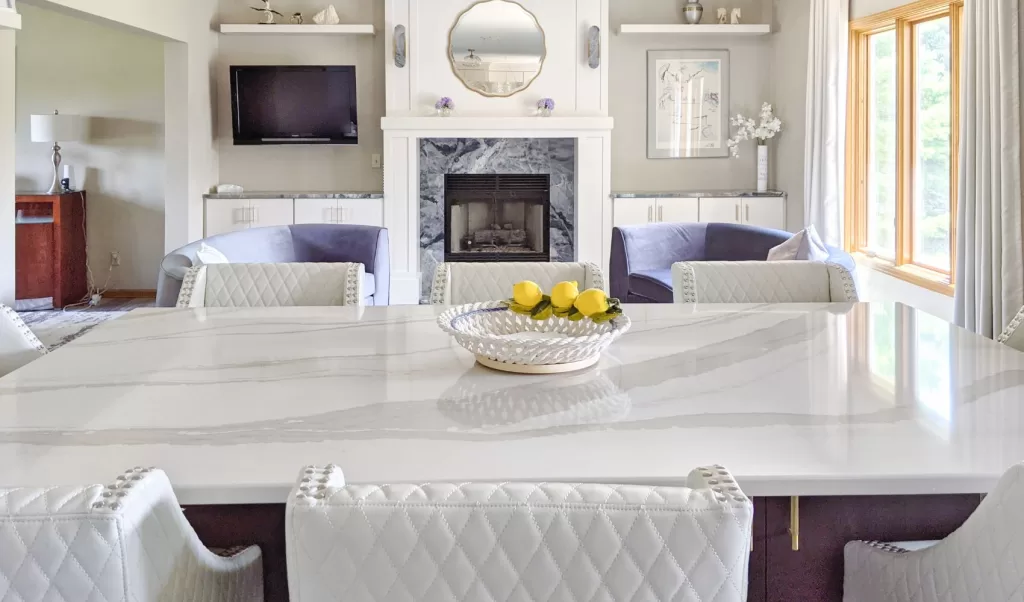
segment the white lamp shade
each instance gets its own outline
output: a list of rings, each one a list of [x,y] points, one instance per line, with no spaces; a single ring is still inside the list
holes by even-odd
[[[71,142],[84,140],[87,134],[87,118],[76,115],[52,114],[31,115],[31,137],[33,142],[45,142],[49,143],[60,142]]]

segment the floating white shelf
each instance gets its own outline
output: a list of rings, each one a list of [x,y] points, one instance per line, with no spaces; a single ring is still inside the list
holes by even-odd
[[[771,33],[771,25],[767,24],[699,24],[695,25],[683,24],[621,24],[619,30],[619,34],[669,34],[692,35],[763,35]]]
[[[279,35],[375,35],[375,27],[371,24],[307,25],[278,24],[274,25],[244,24],[222,24],[219,31],[223,34],[256,34]]]
[[[8,29],[19,30],[22,28],[22,19],[21,15],[13,11],[4,9],[0,9],[0,30]]]

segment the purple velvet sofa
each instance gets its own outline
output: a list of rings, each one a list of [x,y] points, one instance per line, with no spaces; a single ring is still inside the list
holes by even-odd
[[[682,261],[765,261],[770,249],[790,238],[793,234],[783,231],[729,223],[659,223],[613,228],[609,278],[611,295],[625,302],[640,303],[671,303],[673,299],[671,264]],[[840,249],[829,247],[830,261],[841,264],[855,272],[855,263],[851,256]]]
[[[388,305],[390,288],[390,260],[388,231],[380,227],[338,224],[304,224],[298,225],[255,228],[222,234],[191,243],[172,252],[163,259],[159,276],[156,303],[157,307],[174,307],[186,272],[192,266],[201,242],[219,250],[233,263],[243,263],[352,262],[365,264],[365,276],[363,287],[366,305]]]

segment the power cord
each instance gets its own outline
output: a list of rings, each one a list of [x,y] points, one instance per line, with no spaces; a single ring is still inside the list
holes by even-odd
[[[71,308],[94,306],[98,306],[103,296],[109,289],[109,285],[113,274],[114,262],[112,257],[108,268],[108,272],[103,287],[99,289],[95,288],[95,283],[89,260],[89,248],[87,235],[86,218],[86,214],[83,206],[82,219],[82,231],[85,242],[86,269],[87,281],[87,295],[79,302],[65,306],[62,311],[66,311]]]

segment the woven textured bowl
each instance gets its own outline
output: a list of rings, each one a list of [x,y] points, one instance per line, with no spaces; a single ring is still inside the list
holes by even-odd
[[[453,307],[440,314],[438,325],[466,349],[475,355],[480,363],[489,367],[510,372],[533,373],[551,373],[578,370],[594,364],[600,359],[600,355],[612,342],[629,329],[631,322],[627,316],[620,316],[608,322],[599,324],[587,319],[576,321],[556,317],[539,321],[508,310],[500,300]]]

